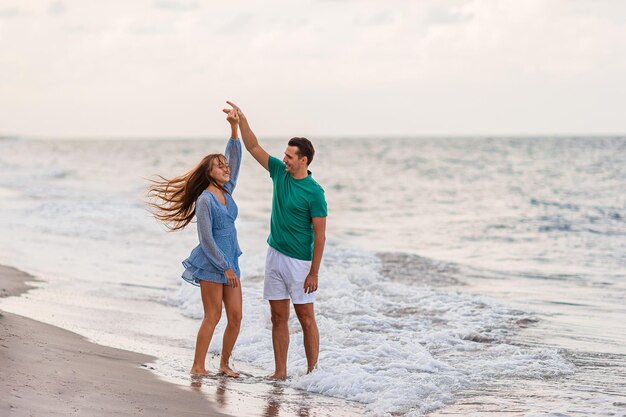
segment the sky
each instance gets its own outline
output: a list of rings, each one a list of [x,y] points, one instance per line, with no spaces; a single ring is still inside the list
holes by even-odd
[[[0,0],[0,134],[41,137],[219,137],[229,133],[222,109],[228,99],[241,106],[259,136],[366,137],[452,135],[570,135],[626,134],[626,0],[361,0],[245,1],[143,0]]]

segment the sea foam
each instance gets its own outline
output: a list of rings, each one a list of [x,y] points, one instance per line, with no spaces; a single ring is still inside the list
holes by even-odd
[[[519,319],[534,320],[530,313],[509,308],[494,301],[453,291],[437,290],[427,287],[417,287],[390,281],[380,274],[381,262],[375,253],[332,244],[328,248],[320,280],[320,289],[315,307],[321,338],[319,365],[315,373],[305,374],[306,362],[301,329],[293,311],[289,323],[291,338],[288,365],[290,377],[286,383],[290,387],[364,403],[369,414],[378,416],[393,413],[420,415],[454,401],[455,394],[477,384],[509,378],[544,378],[573,373],[573,366],[553,349],[517,346],[508,342],[507,337],[517,329]],[[255,278],[248,283],[243,276],[244,317],[241,332],[234,353],[234,358],[262,368],[271,373],[274,365],[269,307],[262,297],[263,257],[260,253],[247,259],[242,269]],[[203,313],[197,289],[181,282],[181,289],[167,299],[190,317],[201,318]],[[221,340],[214,340],[210,350],[218,353],[221,349]],[[217,332],[224,330],[222,322]]]

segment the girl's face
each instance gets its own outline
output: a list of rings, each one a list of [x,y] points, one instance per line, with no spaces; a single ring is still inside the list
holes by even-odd
[[[229,181],[230,177],[230,168],[224,156],[213,159],[211,168],[210,173],[211,178],[220,185],[222,186]]]

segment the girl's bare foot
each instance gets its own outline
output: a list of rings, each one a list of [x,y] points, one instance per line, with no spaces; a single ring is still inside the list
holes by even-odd
[[[207,376],[208,374],[208,372],[203,368],[192,368],[190,372],[191,375],[194,376]]]
[[[225,365],[221,365],[219,369],[219,372],[224,375],[235,378],[240,376],[240,372],[232,370],[229,366]]]
[[[275,373],[267,378],[277,380],[285,380],[287,379],[287,375],[282,373]]]

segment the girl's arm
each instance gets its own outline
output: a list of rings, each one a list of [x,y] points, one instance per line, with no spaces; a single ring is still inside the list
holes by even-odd
[[[228,140],[225,152],[225,155],[230,168],[230,179],[226,185],[227,190],[232,194],[233,190],[235,189],[240,169],[242,153],[242,148],[240,140],[236,138],[232,138]]]
[[[226,147],[225,155],[230,168],[230,181],[225,185],[228,191],[232,193],[235,187],[238,178],[242,153],[241,144],[238,138],[238,131],[239,117],[235,109],[227,110],[227,121],[229,122],[231,129],[231,135]]]
[[[207,200],[203,198],[199,198],[196,205],[197,229],[201,247],[205,255],[213,266],[221,272],[234,268],[227,260],[220,248],[217,245],[212,234],[212,226],[211,207]]]

